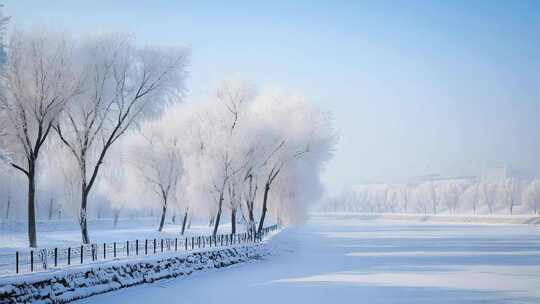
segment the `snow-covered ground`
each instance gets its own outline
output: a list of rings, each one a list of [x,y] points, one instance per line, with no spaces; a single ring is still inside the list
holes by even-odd
[[[163,232],[157,232],[158,222],[158,218],[138,218],[134,219],[120,219],[115,228],[112,219],[93,220],[89,220],[89,230],[91,241],[99,243],[106,242],[122,241],[138,239],[145,239],[175,237],[179,236],[181,229],[181,223],[174,224],[170,223],[166,224]],[[76,220],[72,219],[70,220],[54,221],[39,221],[37,225],[38,236],[38,246],[50,248],[55,246],[62,247],[81,245],[81,234]],[[5,248],[25,250],[28,246],[27,226],[25,222],[4,221],[0,221],[0,250]],[[211,228],[201,223],[194,223],[186,232],[188,236],[195,235],[207,235],[211,234]],[[220,233],[230,233],[230,225],[220,225]]]
[[[536,225],[494,225],[450,224],[376,220],[366,220],[360,217],[339,215],[317,215],[303,227],[289,229],[275,236],[270,243],[274,254],[262,260],[221,270],[207,271],[187,278],[171,280],[130,288],[82,300],[78,303],[258,303],[428,303],[540,303],[540,227]]]
[[[179,238],[203,235],[207,236],[211,234],[211,228],[201,222],[194,222],[190,229],[186,230],[185,236],[181,237],[181,224],[168,223],[162,232],[157,231],[158,218],[137,218],[135,219],[120,219],[115,228],[112,219],[89,220],[89,228],[91,241],[98,244],[120,242],[119,248],[127,241],[168,238]],[[0,276],[13,275],[15,271],[15,251],[21,252],[20,272],[29,272],[29,261],[26,222],[0,221]],[[38,247],[52,249],[56,247],[63,248],[81,246],[81,235],[76,219],[57,221],[41,221],[37,222],[38,240]],[[230,224],[220,225],[219,234],[230,234]],[[59,262],[63,267],[66,263],[65,256]],[[240,224],[238,232],[244,232],[243,228]],[[36,263],[37,271],[42,266]]]

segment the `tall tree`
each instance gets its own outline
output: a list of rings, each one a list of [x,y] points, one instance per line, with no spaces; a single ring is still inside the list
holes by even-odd
[[[135,147],[132,151],[131,156],[133,160],[133,164],[138,170],[146,185],[159,197],[161,204],[161,212],[158,231],[162,231],[164,226],[167,210],[178,188],[181,177],[183,171],[178,139],[174,137],[169,137],[156,130],[150,130],[142,129],[142,132],[149,134],[143,134],[143,142]]]
[[[110,149],[126,131],[133,127],[144,115],[150,114],[160,109],[160,105],[167,101],[168,95],[183,93],[183,85],[186,75],[187,49],[161,49],[136,47],[131,40],[123,36],[113,35],[93,40],[83,47],[82,55],[84,59],[85,93],[69,106],[64,113],[63,118],[55,127],[57,134],[76,160],[80,174],[80,206],[79,219],[83,244],[90,242],[87,226],[87,214],[88,198],[98,176],[100,170]]]
[[[508,209],[510,215],[512,215],[517,201],[521,200],[522,189],[521,185],[517,179],[513,178],[508,178],[503,182],[502,186],[504,193],[504,201]]]
[[[525,190],[524,197],[526,202],[528,206],[535,215],[539,213],[540,207],[540,181],[539,179],[535,179],[529,183]]]
[[[28,211],[28,232],[29,244],[32,248],[37,246],[37,241],[35,220],[36,216],[35,200],[36,188],[35,182],[38,158],[54,124],[65,105],[80,92],[80,81],[73,69],[72,45],[66,38],[50,33],[38,33],[16,32],[12,35],[8,48],[8,58],[2,84],[2,95],[0,101],[0,119],[7,122],[8,143],[13,157],[11,165],[25,175],[28,181],[27,203]]]
[[[491,216],[494,212],[495,206],[497,199],[497,186],[499,185],[486,182],[482,182],[481,185],[482,192],[482,196],[483,200],[488,208],[489,213]]]

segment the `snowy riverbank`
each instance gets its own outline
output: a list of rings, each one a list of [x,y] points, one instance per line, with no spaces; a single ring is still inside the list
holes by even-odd
[[[49,272],[8,277],[0,279],[0,303],[33,303],[37,302],[50,303],[64,303],[98,294],[145,283],[151,283],[159,280],[190,275],[194,272],[209,269],[220,268],[262,257],[268,253],[263,243],[239,246],[178,254],[174,254],[134,259],[127,261],[113,261],[85,266],[76,267]]]

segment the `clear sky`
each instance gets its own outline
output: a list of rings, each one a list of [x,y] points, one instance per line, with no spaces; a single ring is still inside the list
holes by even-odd
[[[258,85],[277,85],[302,93],[319,106],[334,113],[336,125],[342,134],[339,149],[323,176],[330,192],[339,191],[342,186],[367,181],[397,180],[424,174],[479,174],[482,168],[505,164],[528,175],[540,175],[540,1],[220,1],[42,1],[4,0],[4,14],[12,16],[13,24],[20,27],[45,26],[77,34],[82,33],[121,31],[131,33],[144,43],[167,45],[189,45],[193,50],[188,100],[209,94],[219,80],[232,75],[249,80]]]

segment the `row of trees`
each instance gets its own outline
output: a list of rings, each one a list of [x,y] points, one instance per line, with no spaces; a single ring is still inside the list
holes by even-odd
[[[76,40],[54,33],[16,31],[11,35],[7,48],[7,59],[2,74],[0,104],[0,154],[3,165],[4,181],[11,179],[12,172],[6,171],[6,164],[26,178],[28,233],[30,247],[37,247],[36,224],[36,186],[67,206],[76,205],[77,213],[83,243],[90,243],[87,221],[89,207],[93,201],[104,200],[109,202],[117,218],[121,210],[152,208],[159,202],[161,213],[158,229],[162,231],[169,208],[182,209],[184,230],[188,217],[195,215],[207,217],[213,224],[215,235],[222,220],[223,211],[229,209],[234,233],[238,215],[246,220],[252,232],[257,222],[260,231],[269,211],[286,223],[300,219],[305,211],[305,202],[320,195],[320,190],[307,191],[307,185],[320,189],[319,173],[324,163],[329,159],[336,140],[329,116],[313,107],[301,97],[272,90],[259,92],[239,81],[226,82],[207,100],[191,104],[182,104],[189,50],[180,48],[139,47],[131,38],[121,35],[104,35]],[[15,182],[3,188],[16,188],[21,185]]]
[[[397,184],[371,184],[359,186],[349,190],[336,197],[329,198],[322,207],[325,211],[343,211],[385,213],[411,213],[434,214],[444,213],[451,214],[461,213],[476,214],[490,214],[501,213],[505,214],[526,213],[538,214],[540,210],[540,180],[538,179],[528,181],[511,178],[498,181],[484,181],[471,179],[430,181],[419,183]]]
[[[251,86],[239,81],[227,81],[220,86],[212,98],[193,104],[171,104],[159,119],[148,121],[140,125],[139,130],[128,135],[119,147],[124,150],[115,154],[116,162],[126,164],[108,167],[113,170],[104,180],[106,184],[133,189],[138,191],[126,191],[113,187],[105,194],[122,193],[128,195],[111,200],[120,209],[127,205],[138,204],[143,206],[148,202],[159,200],[161,209],[160,226],[161,230],[168,207],[183,210],[183,230],[190,214],[198,214],[208,218],[213,225],[213,234],[216,234],[226,210],[231,221],[231,233],[236,233],[237,220],[244,222],[251,232],[260,231],[269,212],[285,224],[292,223],[304,217],[309,202],[316,201],[321,194],[319,175],[322,166],[331,156],[336,137],[327,114],[316,109],[302,98],[273,89],[266,89],[257,94]]]

